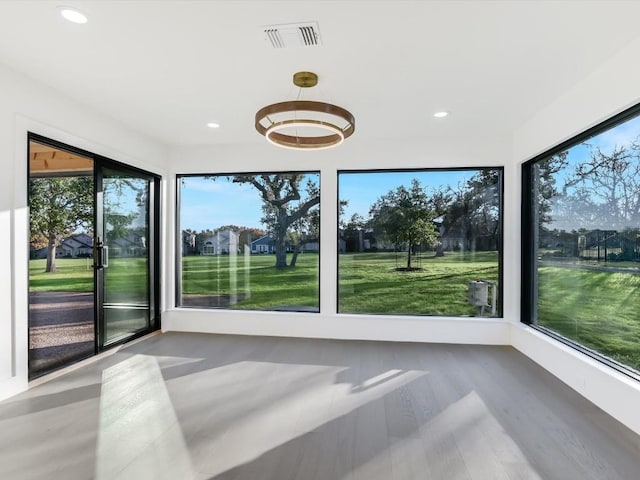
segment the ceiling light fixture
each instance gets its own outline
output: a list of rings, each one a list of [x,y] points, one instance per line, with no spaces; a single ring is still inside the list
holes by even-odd
[[[70,7],[60,7],[60,14],[67,20],[73,23],[80,24],[85,24],[88,20],[87,16],[78,10],[74,8]]]
[[[441,111],[433,114],[434,117],[439,118],[443,118],[449,115],[450,114],[446,111]]]
[[[220,127],[219,123],[211,122],[206,124],[208,125],[207,126],[213,129],[216,129]]]
[[[255,129],[271,143],[280,147],[298,150],[317,150],[331,148],[340,144],[354,133],[355,127],[355,120],[352,114],[344,108],[327,103],[300,99],[303,88],[309,88],[317,85],[318,77],[314,72],[296,72],[293,77],[293,84],[300,88],[297,100],[271,104],[260,109],[255,116]]]

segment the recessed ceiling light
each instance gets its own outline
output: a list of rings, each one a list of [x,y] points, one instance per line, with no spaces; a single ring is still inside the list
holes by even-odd
[[[78,10],[74,8],[68,7],[60,7],[60,14],[67,20],[73,23],[80,24],[84,24],[88,22],[87,16]]]
[[[439,118],[443,118],[447,116],[448,116],[449,113],[446,111],[441,111],[433,114],[434,117]]]
[[[216,129],[220,127],[219,123],[211,122],[206,124],[208,125],[207,126],[211,128]]]

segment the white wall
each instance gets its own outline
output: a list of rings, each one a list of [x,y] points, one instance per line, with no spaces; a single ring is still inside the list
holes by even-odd
[[[640,69],[637,61],[640,56],[640,40],[636,40],[565,94],[543,110],[517,131],[514,137],[514,158],[521,163],[620,112],[640,101]],[[514,346],[607,412],[640,434],[640,418],[637,407],[640,403],[640,384],[612,371],[586,356],[572,350],[524,325],[513,324],[511,342]],[[520,257],[518,244],[516,254],[505,263],[512,261],[510,278],[520,282]],[[514,189],[514,198],[520,194],[520,165],[513,175]],[[520,224],[520,213],[518,209],[509,217],[514,224]]]
[[[378,142],[371,145],[357,139],[357,134],[337,148],[324,151],[299,152],[277,148],[264,141],[250,145],[238,146],[175,148],[170,153],[170,174],[193,173],[231,173],[264,171],[321,170],[321,197],[320,314],[229,311],[169,308],[163,319],[163,328],[167,330],[264,335],[383,340],[493,344],[508,344],[509,323],[503,319],[455,318],[403,316],[340,315],[336,313],[337,297],[337,169],[352,169],[504,166],[511,154],[511,140],[507,138],[467,138],[425,137],[411,144],[403,143]],[[173,248],[173,238],[175,214],[173,201],[168,203],[168,235],[167,263],[165,298],[174,299],[175,258]],[[514,311],[513,301],[519,297],[519,293],[511,288],[513,280],[505,277],[505,310]],[[175,182],[171,182],[170,189],[175,190]]]
[[[294,152],[278,149],[264,142],[253,145],[171,149],[168,159],[163,145],[143,137],[33,81],[0,66],[0,160],[3,170],[0,179],[0,398],[4,398],[27,387],[27,268],[28,248],[26,198],[26,131],[32,131],[160,174],[167,173],[164,237],[164,297],[167,309],[163,318],[163,329],[172,330],[289,336],[499,344],[511,344],[640,434],[640,418],[635,407],[640,404],[640,386],[519,323],[520,268],[520,163],[639,101],[640,70],[636,66],[640,53],[640,40],[633,43],[519,129],[513,139],[501,138],[423,138],[411,143],[376,143],[366,147],[354,137],[337,149],[320,152]],[[447,166],[505,166],[504,320],[423,317],[336,315],[336,170],[343,168],[416,168]],[[173,308],[174,291],[175,173],[260,171],[265,170],[320,170],[322,174],[322,199],[321,314],[211,311]]]
[[[29,131],[160,174],[165,174],[167,151],[165,145],[129,131],[126,127],[100,115],[55,91],[0,65],[0,163],[2,170],[0,177],[0,400],[27,388],[28,262],[27,164],[27,132]]]

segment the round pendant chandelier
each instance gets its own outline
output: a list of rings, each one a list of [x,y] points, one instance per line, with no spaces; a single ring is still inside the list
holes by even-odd
[[[296,72],[293,77],[293,82],[299,89],[298,99],[268,105],[258,110],[255,116],[255,129],[271,143],[280,147],[298,150],[317,150],[331,148],[337,146],[354,133],[355,127],[355,120],[352,114],[344,108],[328,103],[299,99],[303,88],[309,88],[317,85],[318,77],[314,72]]]

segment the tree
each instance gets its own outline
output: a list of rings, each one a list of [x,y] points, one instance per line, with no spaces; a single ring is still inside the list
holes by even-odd
[[[305,186],[301,185],[305,177],[305,174],[263,174],[261,175],[235,175],[231,178],[234,183],[243,183],[252,185],[259,191],[263,204],[263,221],[274,238],[276,261],[276,268],[287,268],[287,241],[290,230],[295,224],[305,221],[313,208],[320,203],[319,186],[312,180],[308,178]],[[296,266],[294,260],[290,266]]]
[[[108,238],[112,240],[123,238],[127,238],[132,230],[132,224],[138,215],[135,213],[126,214],[114,212],[110,210],[105,209],[105,221],[107,225],[107,230]]]
[[[411,264],[413,247],[422,243],[431,244],[435,243],[437,239],[437,232],[434,224],[435,212],[425,191],[417,179],[413,179],[410,188],[399,186],[395,191],[391,190],[385,195],[379,198],[371,207],[369,212],[374,229],[382,232],[385,236],[393,241],[396,246],[407,245],[407,257],[406,270],[412,270]]]
[[[640,221],[640,145],[637,140],[626,145],[616,146],[606,153],[598,146],[587,145],[590,150],[590,159],[576,165],[572,174],[567,177],[563,188],[564,204],[558,205],[560,211],[572,219],[572,223],[579,219],[582,227],[587,227],[621,231],[630,224],[637,225]]]
[[[55,272],[56,268],[55,260],[57,247],[63,238],[71,234],[80,227],[87,229],[91,228],[93,217],[93,177],[49,177],[47,178],[30,178],[29,185],[30,217],[31,241],[34,246],[41,241],[47,248],[46,272]]]
[[[343,237],[345,244],[345,252],[359,252],[364,249],[363,242],[363,236],[366,223],[365,219],[357,213],[354,213],[343,227]]]

